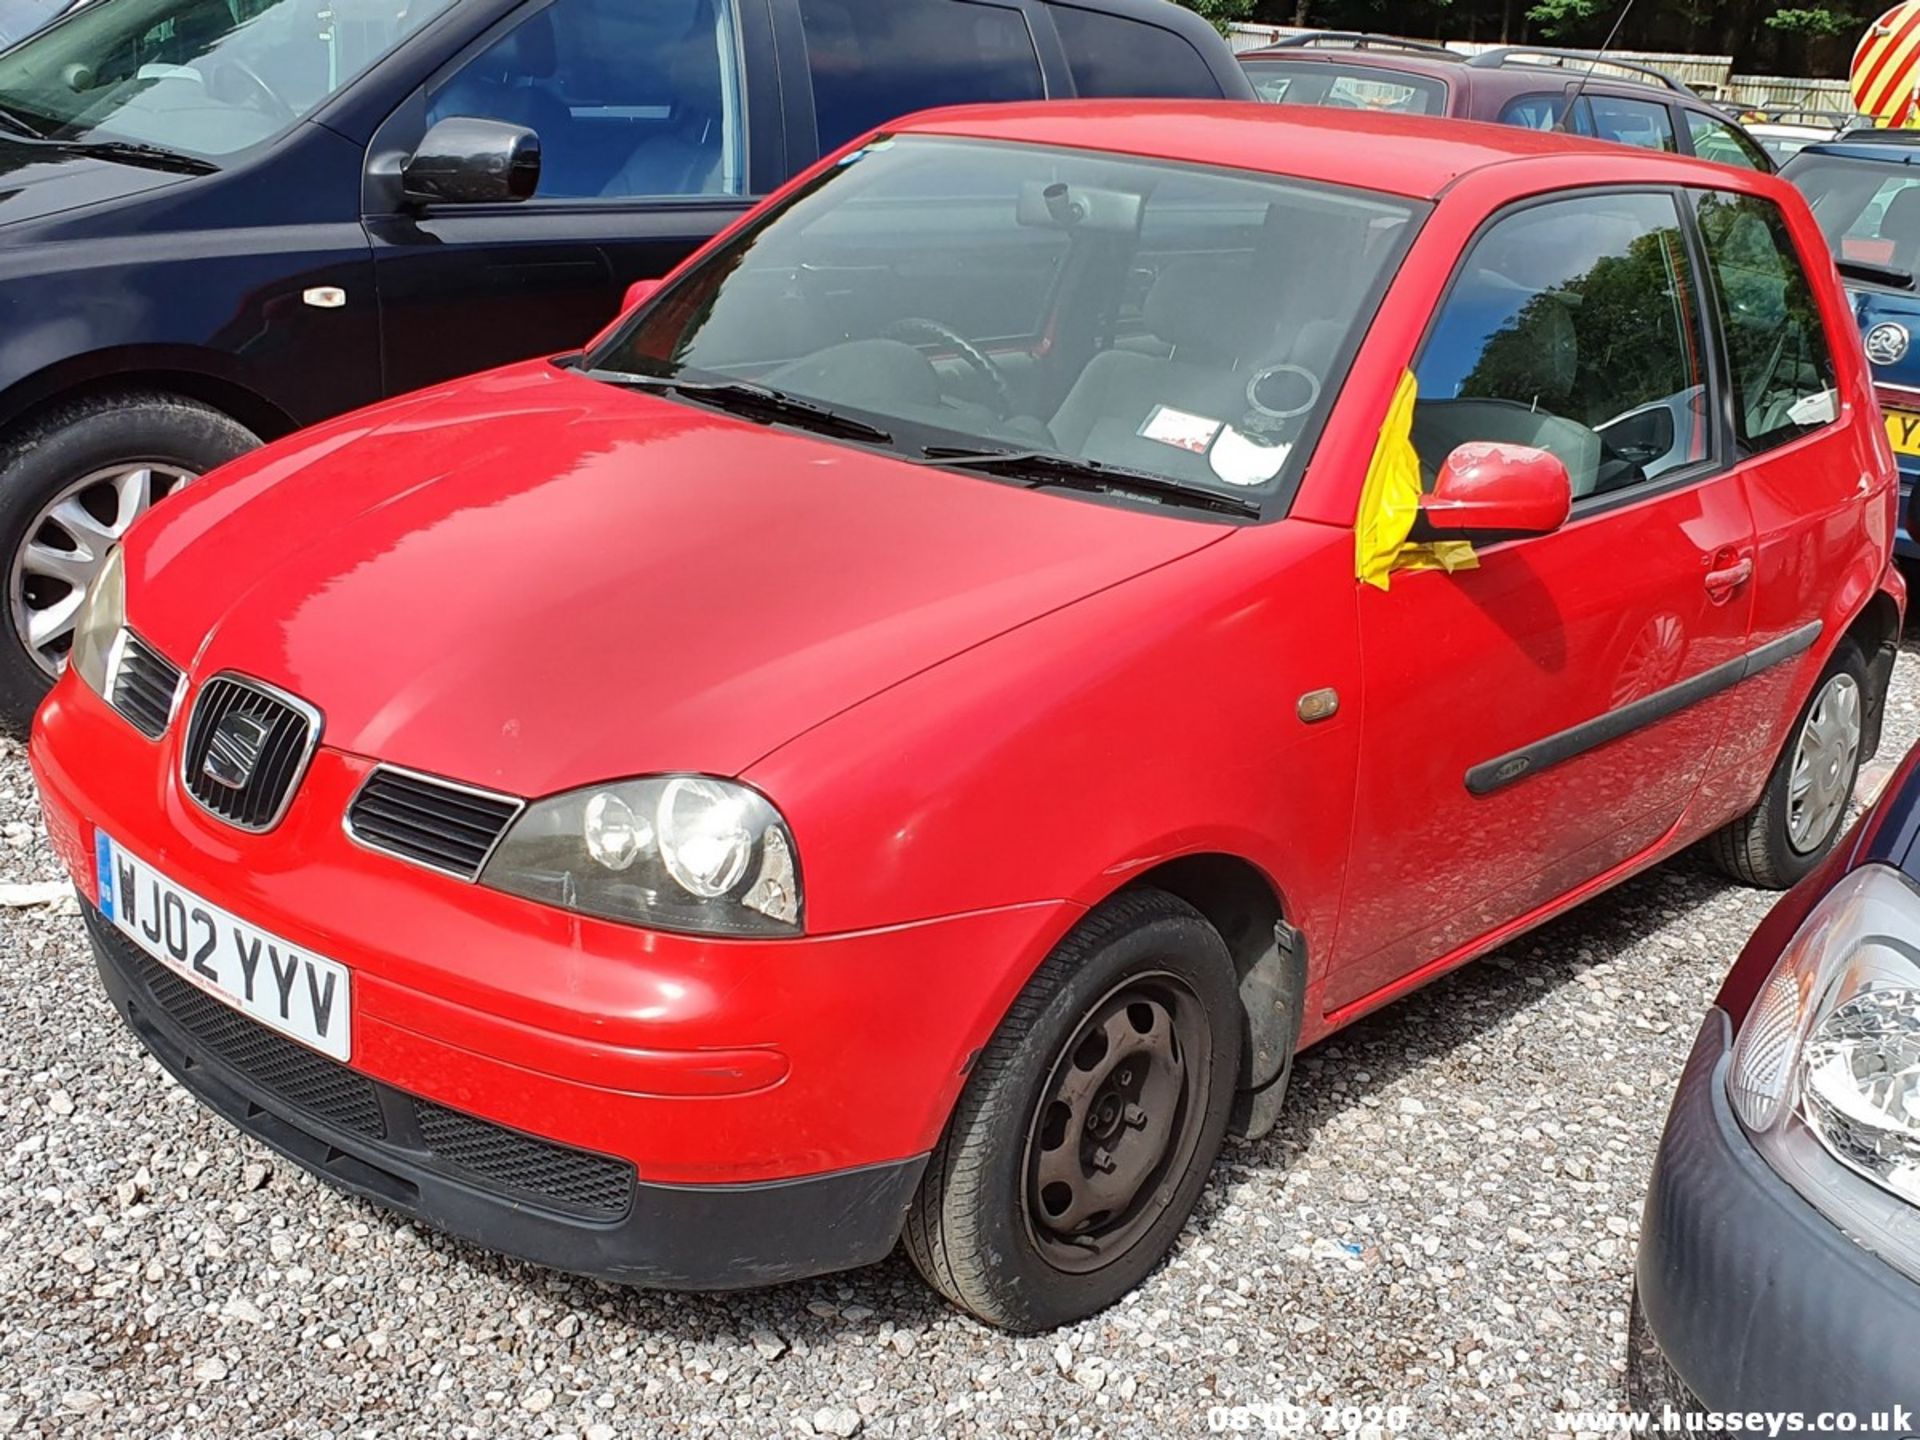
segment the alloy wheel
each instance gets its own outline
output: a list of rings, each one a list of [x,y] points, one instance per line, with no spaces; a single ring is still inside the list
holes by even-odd
[[[1198,997],[1179,976],[1157,973],[1129,978],[1092,1007],[1058,1056],[1029,1125],[1024,1168],[1027,1230],[1042,1255],[1057,1269],[1079,1273],[1096,1270],[1126,1252],[1163,1214],[1176,1181],[1191,1161],[1208,1097],[1212,1037]]]
[[[35,516],[12,560],[9,591],[13,624],[21,645],[45,674],[56,677],[67,661],[77,614],[87,588],[126,529],[158,501],[197,477],[193,472],[172,464],[142,461],[124,463],[83,476],[62,488]]]
[[[1851,798],[1855,764],[1861,742],[1862,712],[1860,688],[1852,674],[1834,673],[1823,685],[1802,726],[1794,754],[1788,793],[1788,839],[1795,853],[1807,854],[1819,849],[1831,832]]]

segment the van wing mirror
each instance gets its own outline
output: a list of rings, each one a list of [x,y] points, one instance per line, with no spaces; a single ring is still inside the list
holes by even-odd
[[[408,201],[421,204],[468,204],[521,202],[534,196],[542,173],[539,135],[527,127],[477,117],[455,116],[434,123],[400,171]]]
[[[1482,543],[1551,533],[1565,524],[1571,509],[1571,484],[1565,464],[1550,452],[1533,446],[1471,441],[1454,449],[1442,465],[1431,493],[1422,496],[1412,538],[1424,542],[1454,540]]]

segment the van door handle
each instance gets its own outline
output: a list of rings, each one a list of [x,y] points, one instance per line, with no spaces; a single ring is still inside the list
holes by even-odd
[[[1709,571],[1705,577],[1705,587],[1711,599],[1717,603],[1724,603],[1734,591],[1751,580],[1754,570],[1754,562],[1750,556],[1743,557],[1731,565]]]

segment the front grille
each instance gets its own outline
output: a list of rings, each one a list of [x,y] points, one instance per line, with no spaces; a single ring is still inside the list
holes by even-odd
[[[382,766],[374,770],[364,782],[347,811],[347,831],[362,844],[468,880],[477,878],[496,843],[523,807],[519,800],[476,790],[431,777]]]
[[[168,727],[184,673],[130,630],[122,630],[118,658],[113,668],[110,703],[138,730],[151,739],[158,739]]]
[[[305,1048],[209,996],[148,955],[88,905],[86,922],[106,961],[129,983],[135,1008],[152,1007],[211,1056],[293,1110],[368,1140],[372,1149],[397,1163],[426,1168],[451,1178],[513,1192],[509,1199],[595,1222],[616,1220],[629,1209],[635,1182],[634,1167],[623,1160],[537,1138],[395,1089]]]
[[[504,1187],[559,1202],[578,1213],[614,1217],[626,1210],[632,1186],[632,1168],[623,1162],[507,1130],[485,1121],[420,1100],[413,1101],[422,1136],[437,1159]]]
[[[206,682],[194,703],[182,756],[183,777],[188,790],[205,809],[238,828],[256,831],[271,829],[285,813],[319,738],[320,717],[311,707],[253,681],[225,673]]]
[[[386,1128],[374,1082],[282,1036],[211,997],[103,925],[95,927],[111,938],[126,970],[131,970],[162,1010],[222,1061],[288,1102],[340,1128],[376,1139],[386,1136]]]

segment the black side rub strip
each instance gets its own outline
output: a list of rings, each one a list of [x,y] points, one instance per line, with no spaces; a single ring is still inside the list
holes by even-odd
[[[1812,648],[1822,634],[1823,622],[1814,621],[1766,645],[1619,708],[1469,769],[1464,777],[1467,790],[1475,796],[1485,796],[1716,695],[1773,666],[1799,656]]]

